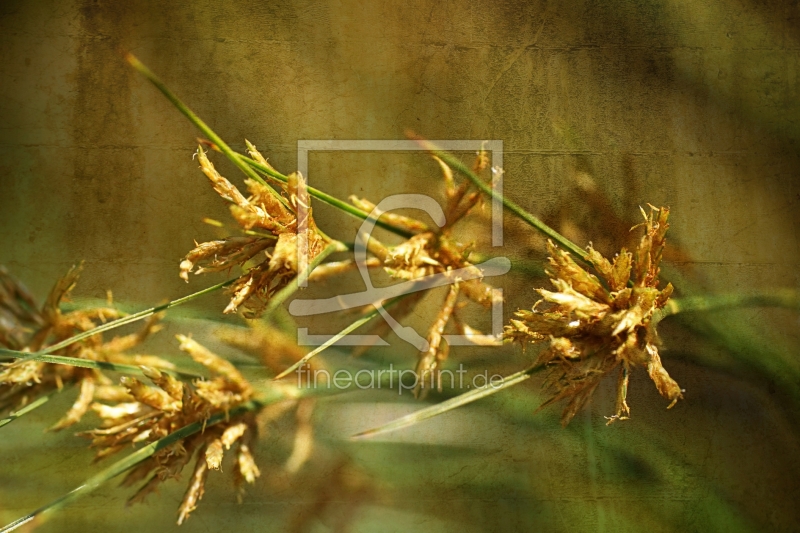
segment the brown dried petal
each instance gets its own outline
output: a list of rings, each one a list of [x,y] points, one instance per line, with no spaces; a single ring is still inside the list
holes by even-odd
[[[246,178],[245,183],[251,195],[249,199],[250,203],[259,206],[268,215],[262,222],[267,228],[273,224],[285,229],[293,223],[294,216],[280,200],[276,190],[254,179]]]
[[[675,380],[670,377],[668,373],[663,367],[656,347],[651,344],[647,344],[647,351],[650,356],[650,360],[647,369],[650,377],[661,395],[671,401],[667,408],[670,409],[676,404],[679,399],[683,399],[682,395],[683,391],[679,386]]]
[[[202,147],[198,147],[197,154],[201,169],[211,182],[214,189],[222,198],[231,202],[245,209],[253,209],[245,198],[236,187],[218,173],[213,165],[207,157],[205,152]]]
[[[544,300],[556,304],[559,311],[565,314],[574,313],[578,318],[587,319],[595,319],[599,318],[609,310],[609,306],[591,299],[571,287],[566,281],[558,279],[550,280],[559,292],[553,292],[542,289],[536,289]]]
[[[672,294],[674,288],[670,282],[664,289],[660,291],[656,299],[655,306],[660,309],[664,307]]]
[[[608,417],[607,426],[617,420],[627,420],[630,416],[630,410],[626,400],[629,381],[629,372],[625,366],[621,366],[617,387],[616,407],[614,416]]]
[[[238,308],[256,292],[258,288],[256,284],[255,284],[254,269],[248,273],[238,278],[230,289],[233,294],[233,296],[223,312],[227,314],[235,312]]]
[[[602,276],[607,282],[611,286],[614,276],[614,270],[612,265],[609,261],[593,248],[591,243],[587,249],[587,259]],[[619,290],[612,287],[610,288],[613,290]]]
[[[117,336],[102,345],[102,350],[109,353],[116,353],[125,351],[135,347],[142,343],[148,338],[162,329],[162,325],[159,322],[163,315],[158,313],[149,317],[142,329],[135,333],[122,336]]]
[[[587,297],[602,303],[609,303],[609,299],[608,294],[599,281],[595,276],[587,272],[581,267],[575,263],[570,254],[565,251],[559,249],[548,239],[549,265],[545,268],[545,272],[553,279],[557,279],[562,280],[569,284],[575,291]]]
[[[270,263],[269,270],[272,272],[288,272],[297,273],[298,247],[298,238],[296,234],[292,233],[285,233],[280,235],[275,246]]]
[[[257,150],[256,146],[249,141],[245,139],[246,146],[251,158],[255,160],[263,165],[268,168],[274,171],[275,169],[261,153]]]

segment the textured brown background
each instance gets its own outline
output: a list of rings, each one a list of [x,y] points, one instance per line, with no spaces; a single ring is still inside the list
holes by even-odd
[[[670,205],[673,214],[671,233],[712,289],[737,291],[800,286],[800,190],[798,148],[800,141],[800,10],[794,2],[741,0],[602,2],[484,2],[419,0],[412,2],[208,2],[4,1],[0,8],[0,260],[40,295],[76,260],[87,260],[79,295],[100,297],[111,287],[118,300],[150,303],[201,288],[205,280],[186,286],[177,276],[177,264],[194,240],[214,236],[200,217],[226,218],[225,210],[191,160],[197,132],[144,80],[124,65],[118,50],[133,52],[237,150],[248,137],[284,172],[294,170],[297,139],[399,139],[407,127],[433,139],[501,139],[505,142],[506,193],[536,214],[552,213],[556,206],[571,205],[576,218],[583,213],[573,180],[582,172],[592,176],[620,216],[632,220],[636,204]],[[743,436],[726,426],[735,414],[716,417],[710,416],[680,438],[702,437],[718,469],[759,460],[731,477],[735,501],[757,500],[751,510],[761,523],[789,531],[797,518],[797,479],[779,454],[798,454],[797,440],[790,436],[766,451],[757,432]],[[436,176],[431,167],[408,175],[404,162],[390,165],[380,158],[319,155],[311,158],[312,184],[343,197],[350,192],[371,196],[419,189],[420,180]],[[752,311],[753,320],[768,330],[777,319],[779,341],[797,344],[797,317]],[[26,500],[2,516],[9,519],[41,501]],[[584,240],[603,241],[604,227],[582,232]],[[320,223],[343,219],[323,206],[319,208]],[[587,531],[608,523],[587,510]],[[658,412],[656,418],[677,427],[684,421]],[[758,431],[776,432],[780,419]],[[759,399],[747,408],[766,409]],[[587,502],[597,496],[575,494]],[[219,295],[210,305],[223,306]]]

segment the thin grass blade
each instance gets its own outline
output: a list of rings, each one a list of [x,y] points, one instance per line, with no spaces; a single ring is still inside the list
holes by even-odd
[[[543,366],[534,366],[503,378],[502,382],[496,384],[488,383],[481,387],[402,417],[379,427],[367,430],[352,436],[350,440],[359,440],[373,437],[380,434],[384,434],[414,425],[422,421],[429,419],[491,395],[529,379],[535,373],[544,368]]]
[[[56,364],[92,369],[110,371],[128,375],[144,376],[140,366],[77,358],[44,354],[36,356],[35,360],[47,363]],[[198,374],[190,372],[174,370],[166,368],[159,368],[159,371],[178,377],[191,379],[203,377]]]
[[[65,389],[55,389],[46,393],[24,407],[16,411],[1,419],[0,420],[0,427],[2,427],[46,404],[53,396],[63,391]]]
[[[275,190],[266,183],[251,167],[240,160],[237,153],[230,148],[224,140],[220,137],[187,106],[146,66],[137,58],[133,54],[127,53],[124,58],[131,66],[150,81],[159,91],[211,141],[248,177],[266,186],[275,196],[278,200],[285,204],[286,200]]]
[[[447,152],[442,150],[432,143],[413,134],[408,135],[415,140],[426,150],[446,163],[468,179],[482,192],[491,198],[499,200],[506,209],[557,243],[566,250],[585,262],[587,261],[587,252],[533,215],[489,186],[460,160]]]
[[[328,340],[313,351],[309,353],[275,377],[274,380],[279,380],[288,375],[303,365],[312,358],[336,343],[340,339],[367,323],[376,317],[381,315],[377,308],[373,311],[351,324]],[[382,307],[385,309],[402,299],[405,295],[392,299],[391,301]]]
[[[197,292],[161,305],[144,310],[101,325],[92,329],[69,338],[63,341],[47,347],[37,352],[24,352],[0,348],[0,354],[9,355],[19,359],[8,367],[16,367],[27,361],[34,360],[45,360],[40,358],[45,355],[55,352],[83,339],[129,324],[142,320],[162,311],[181,305],[196,298],[231,285],[237,279],[235,278],[206,288]]]

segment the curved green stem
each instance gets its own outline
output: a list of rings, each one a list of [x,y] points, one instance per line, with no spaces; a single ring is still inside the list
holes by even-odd
[[[267,185],[265,181],[249,166],[243,163],[235,152],[205,123],[169,89],[153,72],[131,53],[126,53],[125,60],[136,70],[148,79],[158,90],[212,142],[248,177],[266,186],[281,202],[285,203],[285,199],[276,191]]]
[[[0,419],[0,427],[2,427],[45,404],[55,395],[63,391],[63,389],[56,388],[42,395],[32,402],[12,413],[10,413],[5,417]]]
[[[354,331],[381,314],[377,308],[368,314],[352,323],[314,350],[310,352],[276,376],[273,380],[280,380],[303,365],[311,359],[334,344],[343,337]],[[406,294],[394,298],[385,304],[382,308],[387,309],[407,296]]]
[[[499,200],[506,209],[554,241],[577,257],[585,262],[587,261],[587,252],[512,201],[507,198],[488,185],[468,167],[457,158],[447,152],[440,149],[434,144],[422,138],[414,137],[421,146],[467,178],[482,192],[491,198]]]
[[[344,201],[311,186],[307,186],[309,195],[334,207],[339,209],[352,216],[362,220],[366,220],[370,218],[370,214]],[[283,183],[288,182],[288,177],[248,157],[241,154],[237,154],[239,160],[257,170]],[[408,238],[414,234],[380,219],[376,222],[376,225],[398,235]]]
[[[263,173],[283,183],[288,182],[288,177],[281,173],[232,150],[222,139],[167,87],[154,73],[132,54],[128,53],[125,58],[132,67],[143,75],[195,126],[248,177],[257,181],[266,186],[268,185],[256,171]],[[309,194],[326,203],[360,219],[369,219],[369,214],[341,200],[311,187],[307,187]],[[378,221],[377,225],[401,236],[412,237],[412,233],[382,221]],[[269,190],[275,194],[282,202],[286,201],[278,192],[268,186]]]

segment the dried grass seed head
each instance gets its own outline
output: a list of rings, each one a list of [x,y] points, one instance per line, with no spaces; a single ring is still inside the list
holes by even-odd
[[[542,298],[531,310],[520,310],[505,328],[505,337],[524,344],[548,341],[549,345],[538,356],[537,363],[553,368],[545,384],[554,394],[543,406],[564,399],[569,400],[562,414],[562,423],[567,424],[589,398],[601,380],[617,369],[619,373],[616,411],[608,422],[629,417],[629,410],[626,400],[629,371],[637,366],[645,366],[661,395],[670,400],[670,408],[682,397],[682,390],[662,366],[658,351],[658,338],[653,319],[654,313],[665,306],[672,292],[671,284],[659,290],[659,265],[664,246],[669,209],[651,207],[650,213],[645,215],[644,234],[633,254],[623,249],[611,262],[589,246],[587,253],[588,261],[599,274],[599,278],[581,266],[567,253],[548,241],[549,260],[546,270],[556,291],[537,289]]]
[[[291,174],[286,184],[282,184],[284,197],[266,184],[248,178],[244,181],[250,195],[246,197],[216,170],[203,149],[199,146],[197,154],[201,169],[211,182],[215,191],[230,204],[231,214],[242,229],[249,233],[258,233],[245,237],[233,237],[197,244],[180,263],[180,277],[188,282],[188,275],[198,267],[196,274],[228,270],[239,265],[245,272],[230,286],[231,300],[223,312],[232,313],[242,306],[246,317],[256,317],[263,313],[269,299],[298,275],[298,248],[299,232],[303,231],[310,261],[325,248],[326,240],[317,229],[311,209],[307,204],[304,179],[299,173]],[[248,141],[248,148],[253,158],[267,166],[266,160]]]

